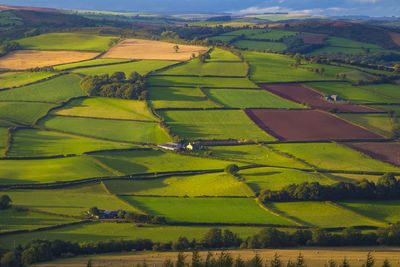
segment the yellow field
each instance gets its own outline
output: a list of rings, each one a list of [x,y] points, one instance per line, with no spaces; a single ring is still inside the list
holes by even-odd
[[[186,60],[190,59],[193,53],[197,55],[203,53],[207,51],[207,48],[198,46],[178,45],[180,50],[176,53],[173,47],[177,44],[164,42],[147,40],[133,39],[128,39],[111,48],[103,57],[104,58],[136,59],[168,60]]]
[[[19,51],[14,51],[0,58],[0,70],[4,69],[19,70],[23,70],[36,67],[42,67],[55,65],[60,64],[69,63],[91,59],[97,56],[99,53],[91,52],[67,51],[47,51],[25,50],[17,50]]]
[[[275,253],[277,253],[285,266],[288,260],[295,261],[300,251],[303,256],[308,267],[320,267],[325,265],[329,260],[333,260],[339,265],[345,257],[352,267],[359,267],[364,263],[368,252],[374,257],[376,266],[381,266],[384,260],[388,259],[392,267],[396,267],[400,266],[400,248],[387,248],[379,247],[353,248],[348,247],[344,248],[307,248],[285,249],[244,250],[225,251],[235,258],[239,255],[244,260],[250,260],[256,253],[262,258],[264,263],[268,260],[268,266]],[[73,267],[84,266],[90,258],[94,266],[102,266],[106,267],[111,266],[115,267],[130,266],[136,266],[137,263],[142,263],[144,259],[148,266],[162,266],[163,261],[167,259],[176,260],[177,252],[165,252],[161,253],[153,252],[134,252],[132,253],[99,255],[90,257],[90,256],[55,261],[50,263],[39,264],[36,266],[47,267]],[[191,253],[187,252],[186,262],[190,262],[191,258]],[[208,252],[199,252],[204,261]],[[214,250],[213,254],[218,256],[220,252]]]

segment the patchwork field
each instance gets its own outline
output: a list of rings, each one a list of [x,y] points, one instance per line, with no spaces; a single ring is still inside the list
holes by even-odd
[[[349,121],[362,126],[370,130],[386,137],[390,137],[392,129],[395,124],[396,120],[395,118],[391,118],[388,113],[374,114],[354,114],[349,113],[345,114],[339,114],[339,116]]]
[[[3,72],[5,73],[0,73],[0,77],[1,81],[0,85],[0,89],[20,86],[35,82],[55,75],[54,73],[48,72]]]
[[[259,87],[252,82],[246,78],[210,77],[186,77],[164,76],[152,76],[148,79],[150,86],[162,86],[177,87],[175,86],[182,87],[198,87],[221,88],[252,88],[256,89]]]
[[[246,112],[251,119],[261,128],[278,139],[284,141],[302,141],[325,140],[367,139],[383,139],[383,137],[379,135],[347,122],[330,114],[313,110],[298,110],[294,111],[284,110],[267,110],[256,109],[252,110],[246,110]]]
[[[89,52],[69,51],[46,51],[24,50],[20,50],[11,52],[4,56],[0,58],[0,70],[8,69],[13,70],[25,70],[30,68],[50,66],[91,59],[97,56],[98,53]]]
[[[36,103],[14,102],[0,102],[0,118],[3,119],[30,125],[40,118],[47,114],[48,110],[56,106],[55,104],[45,103]]]
[[[128,39],[121,42],[117,45],[111,48],[102,58],[113,58],[136,59],[175,60],[187,60],[191,58],[193,54],[198,55],[207,51],[207,48],[198,46],[180,45],[179,43],[179,51],[175,52],[174,46],[177,44],[164,42],[147,40],[133,39]]]
[[[104,119],[86,118],[55,116],[49,116],[39,122],[40,126],[50,129],[52,129],[68,133],[72,133],[116,141],[124,141],[142,143],[154,143],[156,144],[170,141],[170,139],[166,133],[161,129],[158,123],[115,120]]]
[[[148,197],[124,197],[122,198],[134,206],[146,211],[154,215],[166,216],[168,222],[184,222],[207,223],[243,223],[285,225],[293,225],[293,223],[282,218],[274,215],[259,207],[254,199],[240,198],[170,198]]]
[[[373,158],[386,162],[387,162],[400,167],[400,143],[384,142],[386,143],[353,143],[349,146],[360,151],[368,155]]]
[[[78,68],[90,67],[102,65],[113,64],[115,64],[127,62],[130,60],[118,59],[110,59],[98,58],[96,59],[90,60],[74,63],[65,64],[54,66],[55,69],[60,70],[70,70]]]
[[[287,48],[286,44],[277,42],[258,41],[250,40],[239,40],[233,43],[233,44],[236,48],[253,50],[263,52],[282,52],[286,50]]]
[[[378,220],[385,221],[389,223],[395,223],[400,221],[400,201],[354,201],[352,202],[340,202],[339,204],[343,206],[348,209],[352,210],[358,213]]]
[[[359,87],[373,92],[380,95],[387,96],[391,98],[392,98],[392,103],[395,102],[395,103],[399,103],[400,101],[400,87],[399,85],[391,84],[376,84],[372,85],[368,85],[362,86]],[[393,100],[394,98],[395,100],[394,102]]]
[[[0,91],[0,99],[4,100],[17,101],[33,101],[56,102],[62,102],[67,100],[73,97],[78,97],[86,95],[82,90],[79,85],[80,79],[73,75],[64,75],[59,77],[48,80],[43,82],[21,87],[4,90]]]
[[[346,104],[331,102],[323,99],[323,95],[302,85],[298,84],[290,84],[274,85],[264,84],[259,86],[279,96],[298,103],[304,103],[310,105],[311,107],[327,111],[336,110],[342,112],[375,112],[379,110],[364,106]]]
[[[270,136],[257,127],[249,118],[247,118],[244,112],[240,110],[205,110],[201,111],[158,111],[170,127],[173,133],[183,138],[194,140],[195,139],[241,139],[269,141],[274,139]]]

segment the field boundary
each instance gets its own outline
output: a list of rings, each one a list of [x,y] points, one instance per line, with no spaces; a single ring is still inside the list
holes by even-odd
[[[128,119],[110,118],[98,117],[80,116],[69,115],[57,114],[53,113],[55,114],[49,114],[47,115],[58,117],[67,117],[72,118],[91,119],[103,120],[118,121],[124,121],[131,122],[148,123],[159,123],[159,121],[141,120]],[[59,108],[58,106],[57,109]]]
[[[262,204],[262,203],[257,197],[256,201],[259,207],[266,211],[267,212],[276,216],[282,218],[295,224],[298,226],[305,227],[306,225],[295,220],[294,219],[287,216],[285,216],[276,212],[275,212],[266,206]]]

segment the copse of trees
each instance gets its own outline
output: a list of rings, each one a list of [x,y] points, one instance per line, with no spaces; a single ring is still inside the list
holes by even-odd
[[[97,96],[118,98],[127,99],[132,99],[145,100],[147,96],[146,85],[146,79],[142,76],[136,72],[131,73],[127,79],[124,72],[116,72],[110,76],[107,74],[101,75],[87,76],[82,80],[80,84],[82,89],[90,96]]]
[[[4,44],[0,46],[0,56],[6,55],[8,53],[12,51],[22,49],[22,48],[19,43],[15,42],[10,42],[5,44]]]
[[[8,209],[11,208],[11,202],[12,202],[11,198],[7,195],[2,195],[0,198],[0,210]]]
[[[278,191],[265,190],[260,193],[259,198],[261,201],[265,203],[269,201],[281,202],[292,201],[322,201],[351,200],[355,200],[359,199],[368,200],[382,199],[383,200],[400,198],[400,180],[396,179],[393,173],[387,173],[380,178],[376,183],[364,179],[355,183],[341,182],[331,185],[322,185],[317,182],[305,182],[301,184],[292,184],[283,188]]]

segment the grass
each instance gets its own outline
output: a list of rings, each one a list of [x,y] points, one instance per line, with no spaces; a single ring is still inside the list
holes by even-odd
[[[400,116],[400,105],[373,105],[374,108],[377,108],[384,111],[393,112],[396,116]]]
[[[331,170],[364,171],[384,172],[397,171],[400,169],[390,165],[371,158],[359,152],[339,144],[333,143],[300,143],[296,144],[282,144],[270,145],[280,151],[291,154],[306,161],[307,162],[322,169]]]
[[[172,87],[149,87],[147,89],[149,94],[149,98],[154,108],[203,108],[218,107],[218,105],[209,100],[205,94],[198,88]]]
[[[183,138],[192,140],[197,139],[239,139],[256,140],[269,141],[274,139],[254,124],[246,115],[242,110],[206,110],[202,111],[161,111],[159,112],[164,118],[167,124],[171,127],[171,131],[175,134]]]
[[[107,187],[112,193],[117,194],[151,195],[168,196],[253,196],[253,193],[244,183],[240,182],[235,178],[224,173],[211,173],[213,174],[208,174],[189,176],[180,176],[168,178],[155,179],[146,181],[142,180],[136,180],[105,181]]]
[[[324,175],[333,180],[347,182],[351,182],[351,183],[363,180],[364,179],[368,180],[369,181],[377,182],[381,176],[382,175],[370,175],[356,174],[336,173],[335,174],[329,173],[325,173]]]
[[[392,129],[394,125],[393,119],[389,116],[390,115],[385,113],[377,114],[359,114],[343,113],[345,114],[340,114],[340,118],[341,117],[356,124],[360,125],[372,131],[385,136],[389,137],[391,134]]]
[[[241,108],[281,108],[285,109],[296,108],[303,108],[303,106],[297,104],[276,96],[266,91],[262,90],[256,90],[238,89],[234,90],[226,89],[206,89],[205,91],[210,98],[216,102],[221,103],[224,107]]]
[[[124,197],[122,198],[133,205],[154,215],[165,216],[168,222],[184,222],[207,223],[239,223],[244,224],[249,223],[268,224],[293,225],[293,223],[270,213],[259,207],[254,199],[238,198],[171,198],[149,197]]]
[[[57,102],[62,102],[67,100],[72,97],[77,97],[86,95],[81,89],[79,84],[80,80],[78,77],[71,75],[64,75],[47,81],[26,86],[12,89],[0,91],[0,99],[5,100],[17,100],[34,101]]]
[[[303,69],[291,67],[288,65],[296,63],[293,59],[287,56],[276,54],[243,51],[242,54],[247,61],[249,62],[250,66],[250,76],[253,81],[258,82],[265,82],[263,83],[272,82],[291,82],[310,81],[314,81],[327,80],[327,77],[321,76]]]
[[[35,103],[13,102],[0,102],[0,119],[4,119],[22,123],[31,125],[38,119],[46,115],[48,110],[56,106],[55,104],[43,103]]]
[[[102,66],[73,69],[72,72],[87,75],[93,75],[108,74],[110,75],[116,72],[124,72],[127,77],[133,72],[138,72],[139,74],[144,75],[152,71],[163,68],[170,65],[177,63],[177,61],[172,61],[150,60],[142,60],[138,61],[134,61],[134,62],[118,64]]]
[[[305,65],[300,65],[300,68],[303,68],[308,70],[311,71],[314,69],[319,69],[323,68],[324,70],[324,75],[335,78],[336,76],[336,74],[345,73],[345,74],[350,72],[354,71],[353,69],[344,67],[342,66],[331,65],[319,64],[303,64]]]
[[[20,86],[38,81],[55,75],[54,73],[46,72],[3,72],[5,73],[0,73],[0,80],[2,81],[0,84],[0,89],[14,87]]]
[[[88,136],[117,141],[124,141],[142,143],[161,143],[170,141],[170,139],[157,123],[148,122],[123,121],[102,119],[53,116],[49,116],[45,119],[40,121],[40,126],[61,131],[68,133],[73,133]]]
[[[293,36],[297,35],[299,33],[290,31],[272,30],[270,30],[264,33],[259,33],[251,36],[251,39],[259,39],[278,40],[284,37]]]
[[[284,215],[311,226],[316,226],[324,228],[335,227],[367,226],[377,226],[382,227],[387,225],[363,216],[352,211],[340,207],[330,202],[313,202],[297,202],[275,203],[269,203],[268,207]]]
[[[81,62],[65,64],[54,66],[55,69],[60,70],[68,70],[77,68],[93,66],[106,64],[121,63],[129,61],[130,60],[118,59],[109,59],[99,58],[97,59],[89,60]]]
[[[217,87],[228,88],[259,88],[255,84],[246,78],[231,78],[209,77],[185,77],[163,76],[151,76],[148,80],[150,86],[168,86],[172,87],[176,86],[193,87],[214,87],[219,88]]]
[[[42,190],[16,190],[8,191],[7,193],[13,201],[13,205],[22,206],[31,209],[60,214],[75,216],[83,216],[86,211],[95,206],[100,209],[111,210],[121,209],[133,211],[137,211],[132,207],[119,199],[115,196],[108,193],[100,183],[83,185],[60,189]]]
[[[12,123],[8,121],[2,120],[0,118],[0,127],[4,127],[5,128],[19,126],[16,124]]]
[[[335,181],[327,178],[316,173],[310,172],[306,172],[297,170],[277,168],[256,168],[254,169],[249,169],[243,170],[239,172],[240,177],[244,179],[245,183],[247,183],[254,192],[259,192],[266,189],[271,190],[280,190],[284,187],[293,184],[300,184],[304,182],[318,182],[323,185],[336,183]]]
[[[106,50],[109,48],[109,44],[111,40],[117,38],[110,36],[100,36],[92,34],[78,33],[49,33],[32,37],[24,38],[16,41],[25,49],[52,50],[76,50],[93,51],[97,51],[101,52]]]
[[[400,103],[400,87],[399,85],[391,84],[372,84],[374,85],[369,85],[361,86],[359,87],[370,91],[371,91],[377,94],[387,96],[391,98],[392,99],[391,103]]]
[[[122,149],[135,147],[134,145],[117,143],[117,142],[104,141],[96,139],[76,136],[62,133],[32,129],[19,129],[13,135],[13,141],[11,149],[7,155],[11,157],[42,157],[58,155],[63,155],[80,154],[91,151],[111,149]]]
[[[229,51],[223,49],[215,48],[214,48],[210,54],[210,59],[207,60],[207,62],[222,62],[240,62],[240,58]]]
[[[254,51],[267,52],[265,51],[272,52],[282,52],[286,50],[287,48],[286,44],[277,42],[258,41],[250,40],[239,40],[233,43],[233,44],[236,48],[243,49],[256,50]]]
[[[70,223],[78,220],[77,219],[71,218],[62,217],[58,217],[50,215],[43,214],[30,212],[19,212],[12,209],[6,210],[0,210],[0,233],[4,232],[22,230],[32,230],[45,227],[54,226],[60,224]]]
[[[385,221],[391,223],[395,223],[400,221],[400,201],[354,201],[350,202],[342,202],[339,204],[360,214],[371,217],[375,219]]]
[[[8,128],[6,128],[0,127],[0,157],[3,157],[4,155],[5,150],[8,138]]]
[[[83,156],[76,157],[72,157],[51,159],[27,160],[0,160],[0,184],[12,184],[41,183],[61,181],[67,181],[87,178],[98,177],[113,176],[115,174],[101,167],[88,158]]]
[[[343,82],[331,82],[327,83],[307,83],[306,86],[310,87],[319,91],[325,94],[332,95],[338,95],[342,98],[356,103],[387,103],[393,101],[389,97],[381,96],[372,92],[363,89],[358,87],[352,86],[351,84]]]
[[[251,145],[229,146],[212,146],[207,148],[212,152],[212,156],[228,160],[237,161],[241,161],[256,164],[261,164],[266,165],[283,167],[302,168],[307,168],[307,166],[293,159],[279,154],[274,152],[263,145],[259,144],[260,145]]]
[[[253,35],[264,33],[267,31],[263,29],[240,29],[238,30],[234,30],[236,31],[228,32],[221,35],[224,36],[239,36],[244,35],[245,37],[249,37]]]
[[[329,37],[326,41],[329,45],[338,47],[355,48],[365,48],[376,49],[380,49],[382,48],[376,45],[362,42],[359,42],[348,39],[336,37]]]
[[[176,171],[206,170],[221,169],[221,170],[233,162],[218,160],[190,156],[186,156],[175,153],[167,153],[160,150],[151,150],[141,151],[136,151],[106,152],[91,154],[95,159],[108,166],[110,166],[121,173],[125,174],[161,172]]]
[[[238,36],[231,35],[227,36],[229,35],[221,35],[217,36],[214,36],[209,38],[209,40],[216,41],[229,42],[233,39],[237,37]]]
[[[145,101],[127,100],[114,98],[98,97],[91,98],[82,98],[71,101],[61,109],[55,110],[52,114],[72,116],[79,116],[97,118],[119,119],[136,120],[155,121],[157,120],[147,106]]]

